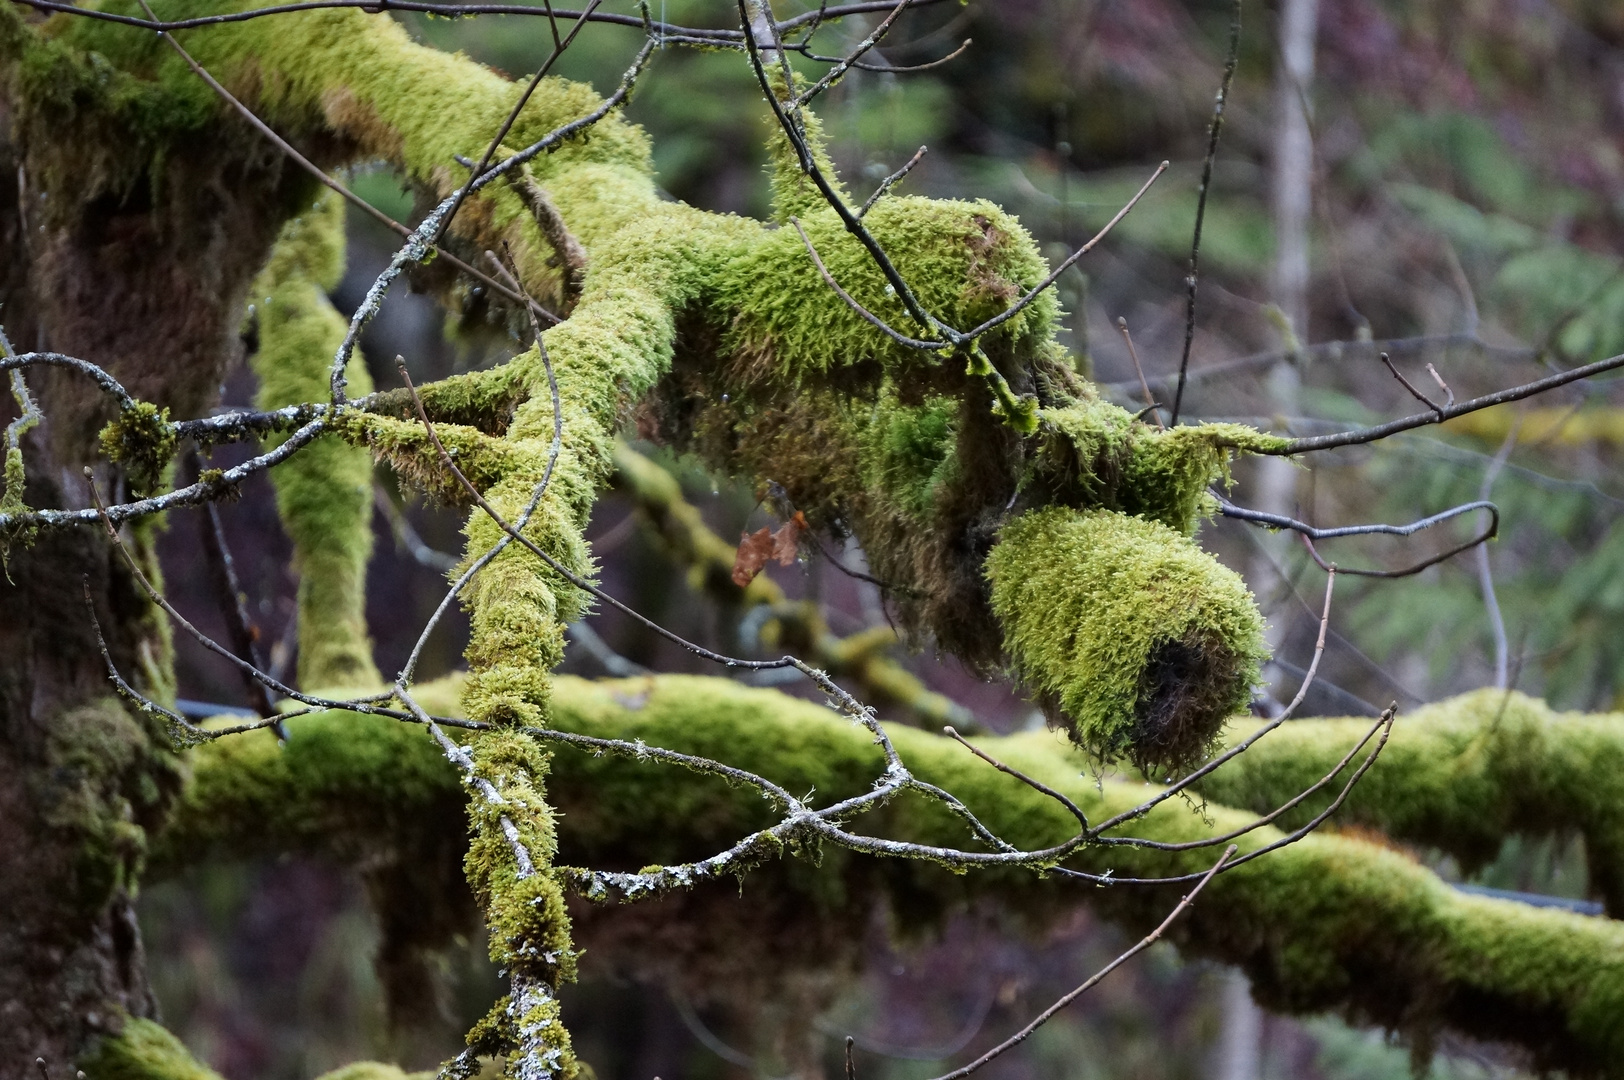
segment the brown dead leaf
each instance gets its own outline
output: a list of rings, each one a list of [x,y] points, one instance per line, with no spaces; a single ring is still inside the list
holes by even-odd
[[[789,566],[793,564],[798,554],[798,545],[801,534],[808,530],[808,525],[801,511],[797,510],[773,535],[772,556],[782,566]]]
[[[761,571],[774,552],[774,541],[770,528],[764,527],[754,533],[741,534],[732,575],[733,582],[742,588],[747,586]]]
[[[797,558],[799,541],[802,534],[809,531],[809,526],[802,512],[798,511],[775,532],[765,526],[754,533],[741,534],[731,578],[740,587],[746,587],[762,570],[769,559],[774,559],[782,566],[792,565]]]

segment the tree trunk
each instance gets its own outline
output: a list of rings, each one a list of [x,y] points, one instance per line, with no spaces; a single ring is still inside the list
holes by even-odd
[[[140,691],[161,701],[173,696],[168,628],[119,554],[100,530],[78,529],[0,537],[8,564],[0,588],[0,913],[0,1080],[36,1075],[35,1058],[43,1058],[54,1078],[72,1077],[75,1060],[96,1037],[155,1011],[131,901],[149,837],[159,826],[184,774],[160,722],[123,705],[111,685],[87,607],[87,596],[115,664]],[[27,127],[43,120],[0,95],[0,320],[17,351],[51,349],[100,364],[137,396],[188,417],[207,411],[231,354],[248,279],[263,261],[284,208],[305,185],[288,185],[277,162],[243,155],[228,137],[178,144],[164,165],[124,161],[133,180],[115,188],[88,162],[78,170],[61,160],[75,144],[26,138]],[[20,437],[27,481],[21,497],[32,508],[89,506],[92,500],[84,468],[94,460],[99,429],[116,414],[110,400],[78,372],[34,368],[26,381],[46,417]],[[127,528],[125,545],[156,584],[153,526]],[[121,499],[131,483],[121,470],[101,465],[95,478],[104,498]],[[7,395],[0,422],[13,422],[20,409]]]

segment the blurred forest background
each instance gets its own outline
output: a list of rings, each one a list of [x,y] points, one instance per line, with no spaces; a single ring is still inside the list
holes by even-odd
[[[1624,350],[1624,7],[1609,0],[1245,1],[1238,67],[1204,224],[1200,298],[1184,414],[1309,434],[1406,415],[1419,408],[1377,358],[1383,349],[1424,393],[1438,394],[1428,363],[1460,399]],[[1199,176],[1233,13],[1226,0],[970,0],[911,11],[877,55],[888,65],[926,64],[974,41],[952,61],[916,73],[853,72],[822,100],[835,163],[859,198],[927,144],[901,191],[991,200],[1019,215],[1053,260],[1085,241],[1165,157],[1173,165],[1133,214],[1060,282],[1068,346],[1111,398],[1135,410],[1145,401],[1117,320],[1125,319],[1153,395],[1167,403],[1185,332],[1185,283]],[[1413,520],[1487,495],[1502,508],[1499,540],[1402,581],[1342,580],[1322,672],[1302,720],[1406,707],[1501,681],[1570,709],[1624,708],[1624,485],[1617,480],[1624,402],[1611,382],[1591,381],[1536,400],[1278,469],[1242,464],[1231,498],[1324,525]],[[378,1055],[420,1069],[443,1059],[501,989],[478,940],[444,961],[442,1015],[409,1031],[388,1031],[370,959],[377,937],[358,876],[316,862],[210,867],[145,890],[140,911],[165,1022],[230,1080],[302,1080],[353,1059]],[[988,1069],[988,1077],[1402,1078],[1413,1068],[1410,1052],[1336,1021],[1263,1017],[1226,971],[1180,961],[1161,945]],[[832,1076],[849,1033],[862,1080],[909,1080],[934,1075],[948,1057],[991,1045],[1127,944],[1081,909],[1060,935],[1035,941],[991,917],[967,912],[935,944],[893,949],[881,913],[864,929],[866,967],[816,1020]],[[707,209],[765,214],[767,113],[743,56],[671,47],[654,60],[628,110],[652,134],[660,183],[674,197]],[[589,933],[584,980],[565,996],[566,1018],[601,1080],[777,1076],[738,1015],[594,964]],[[643,502],[622,488],[602,499],[590,534],[607,589],[689,638],[762,652],[786,631],[768,607],[746,610],[717,574],[680,557]],[[381,469],[368,617],[381,669],[394,671],[441,594],[458,516],[413,500]],[[1321,580],[1300,545],[1217,518],[1200,541],[1249,578],[1279,649],[1258,712],[1293,694],[1314,645]],[[520,344],[481,322],[477,297],[460,316],[398,288],[362,343],[376,382],[392,386],[397,352],[423,380],[503,362]],[[294,588],[267,484],[258,477],[222,516],[255,614],[279,670],[289,671]],[[543,18],[402,18],[419,38],[521,78],[544,60],[552,42]],[[878,592],[819,559],[767,571],[790,601],[805,600],[836,637],[887,626]],[[575,637],[566,671],[586,675],[691,668],[695,661],[613,612],[598,612]],[[1561,841],[1515,842],[1467,885],[1584,899],[1583,850]],[[893,659],[989,731],[1039,724],[1029,703],[931,656],[891,648]],[[769,500],[635,442],[675,476],[709,528],[727,541],[774,521]],[[200,556],[199,512],[172,514],[163,544],[171,596],[207,631],[222,629]],[[1403,566],[1470,536],[1470,517],[1413,538],[1328,541],[1324,554],[1346,565]],[[557,69],[608,91],[639,42],[637,32],[591,25]],[[395,248],[392,234],[351,214],[349,271],[333,301],[348,312]],[[182,697],[238,705],[244,690],[229,668],[179,641]],[[1451,1078],[1512,1075],[1517,1065],[1491,1048],[1446,1044],[1414,1064]],[[736,25],[730,0],[651,0],[655,17],[689,25]],[[393,174],[359,169],[355,188],[400,220],[414,210]],[[458,667],[466,629],[452,625],[435,636],[423,678]],[[880,15],[820,29],[817,50],[846,53]],[[239,365],[223,390],[227,406],[252,401],[252,377]],[[1411,854],[1458,880],[1447,860],[1419,849]]]

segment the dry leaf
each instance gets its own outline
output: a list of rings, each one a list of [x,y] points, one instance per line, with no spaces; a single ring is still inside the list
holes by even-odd
[[[801,511],[797,510],[789,520],[785,522],[773,536],[772,557],[776,559],[782,567],[793,565],[798,553],[798,545],[801,534],[808,530],[808,525]]]
[[[752,534],[741,534],[732,575],[733,582],[742,588],[747,586],[758,575],[774,552],[774,542],[770,529],[765,527]]]

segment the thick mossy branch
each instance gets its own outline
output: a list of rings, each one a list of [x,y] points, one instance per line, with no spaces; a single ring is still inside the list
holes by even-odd
[[[1244,965],[1261,1001],[1277,1009],[1309,1013],[1330,1008],[1424,1036],[1439,1026],[1524,1046],[1544,1065],[1586,1074],[1624,1076],[1624,928],[1613,922],[1462,895],[1398,852],[1349,838],[1317,834],[1220,877],[1172,935],[1186,953]],[[376,718],[326,715],[292,720],[293,739],[280,755],[266,733],[195,750],[194,779],[154,857],[164,868],[217,853],[333,846],[332,832],[303,822],[332,822],[343,833],[348,810],[368,815],[396,775],[404,780],[386,799],[407,823],[459,788],[458,778],[423,731]],[[816,790],[821,805],[865,791],[884,764],[869,736],[822,707],[716,679],[669,676],[595,684],[556,679],[552,717],[565,730],[645,741],[759,771],[793,791]],[[1039,926],[1083,901],[1135,929],[1146,928],[1178,891],[1124,886],[1104,889],[1022,871],[955,873],[934,864],[875,860],[824,846],[817,871],[769,864],[745,879],[746,900],[771,905],[780,917],[764,954],[784,960],[787,941],[838,939],[877,896],[886,896],[901,925],[918,928],[966,902],[993,903]],[[562,860],[616,868],[682,863],[714,853],[773,819],[758,794],[666,767],[560,749],[550,778]],[[946,739],[899,727],[890,734],[916,775],[958,794],[996,834],[1025,847],[1054,843],[1076,826],[1060,805],[982,763]],[[1061,751],[1050,734],[987,740],[988,752],[1069,795],[1094,821],[1133,806],[1156,788],[1079,774],[1087,760]],[[962,823],[933,804],[907,795],[866,819],[868,831],[940,845],[972,843]],[[1174,854],[1126,848],[1092,848],[1068,866],[1125,877],[1199,871],[1216,857],[1210,849]],[[1246,819],[1242,813],[1210,805],[1203,815],[1172,799],[1132,826],[1133,834],[1181,843],[1231,830]],[[457,687],[423,688],[429,707],[450,705]],[[1273,841],[1281,834],[1265,828],[1241,840],[1243,852]],[[668,948],[657,935],[636,940],[643,951]],[[735,926],[723,936],[731,949],[748,948]]]
[[[1454,856],[1468,873],[1494,859],[1508,835],[1578,835],[1584,838],[1590,884],[1616,918],[1624,911],[1624,714],[1560,714],[1538,700],[1516,692],[1483,690],[1421,708],[1402,717],[1380,761],[1340,810],[1340,819],[1373,827],[1398,840],[1438,848]],[[1339,760],[1350,734],[1370,721],[1317,719],[1285,725],[1202,782],[1201,793],[1227,805],[1271,809],[1314,781]],[[1317,798],[1296,813],[1299,820],[1326,800]],[[1247,729],[1237,725],[1231,736],[1243,737]]]
[[[365,620],[365,577],[372,546],[372,468],[367,453],[331,436],[320,439],[271,473],[281,521],[294,546],[293,567],[298,577],[298,678],[302,686],[360,686],[378,683]],[[253,284],[252,298],[258,325],[259,350],[250,360],[259,380],[258,407],[268,409],[326,398],[330,361],[344,337],[347,324],[329,302],[326,290],[336,286],[344,265],[344,213],[342,201],[325,191],[302,213],[286,223],[267,266]],[[357,357],[349,367],[350,384],[359,395],[371,388],[365,367]]]
[[[1126,755],[1142,768],[1189,766],[1207,754],[1229,717],[1246,709],[1265,652],[1261,618],[1241,578],[1164,524],[1120,513],[1052,508],[1022,515],[1005,528],[988,562],[993,608],[1005,629],[1005,645],[1018,671],[1077,744],[1107,762]]]

